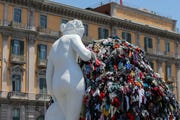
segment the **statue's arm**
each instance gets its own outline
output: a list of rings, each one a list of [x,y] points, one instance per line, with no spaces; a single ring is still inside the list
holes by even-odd
[[[91,59],[91,51],[86,48],[84,44],[83,44],[81,39],[80,36],[76,35],[74,35],[71,41],[73,43],[71,44],[73,49],[75,50],[82,60],[87,61]]]
[[[54,66],[52,62],[51,52],[50,52],[47,65],[46,76],[47,89],[50,93],[50,95],[53,95],[52,88],[52,82],[54,70]]]

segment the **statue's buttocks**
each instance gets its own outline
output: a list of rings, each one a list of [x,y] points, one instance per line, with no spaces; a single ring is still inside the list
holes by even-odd
[[[50,93],[53,97],[55,102],[47,111],[45,119],[48,120],[77,120],[79,119],[79,115],[82,102],[82,98],[84,93],[84,80],[82,72],[79,66],[76,61],[77,59],[77,55],[79,55],[82,59],[86,61],[90,59],[91,57],[91,53],[90,51],[86,49],[81,40],[82,34],[83,36],[84,29],[81,21],[75,20],[73,21],[68,22],[66,26],[64,26],[64,35],[55,42],[52,47],[49,56],[47,70],[46,79],[47,77],[47,87]],[[60,114],[54,114],[58,111],[62,113]],[[54,117],[50,115],[52,115],[53,113]]]

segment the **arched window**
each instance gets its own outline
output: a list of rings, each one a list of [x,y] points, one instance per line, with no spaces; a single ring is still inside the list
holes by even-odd
[[[38,81],[39,93],[44,94],[42,93],[47,93],[46,79],[46,70],[44,69],[42,69],[38,71]]]
[[[23,72],[24,70],[21,66],[17,65],[15,67],[14,65],[11,69],[11,83],[12,87],[11,87],[13,92],[14,91],[20,92],[22,88],[21,84],[22,86],[21,82],[22,84]]]

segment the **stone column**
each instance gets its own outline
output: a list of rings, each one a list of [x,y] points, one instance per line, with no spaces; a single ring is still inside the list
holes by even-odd
[[[8,26],[9,25],[8,18],[8,3],[5,3],[4,6],[4,26]]]
[[[177,98],[180,105],[180,63],[179,63],[177,64],[176,65],[177,76],[176,79],[177,77],[176,83],[177,81],[176,85],[177,83],[176,87],[177,85]]]
[[[3,35],[3,41],[2,42],[3,46],[3,50],[2,54],[3,52],[2,61],[2,97],[6,97],[7,95],[7,72],[8,68],[7,70],[8,66],[8,60],[9,62],[8,57],[9,57],[8,44],[8,38],[9,36],[7,32],[4,32]]]
[[[34,44],[35,42],[35,38],[34,36],[30,36],[26,39],[28,40],[28,44],[27,47],[28,45],[27,56],[27,76],[28,74],[27,79],[27,84],[28,88],[26,89],[28,89],[29,97],[30,100],[34,100],[35,98],[34,88],[35,70],[35,48]]]

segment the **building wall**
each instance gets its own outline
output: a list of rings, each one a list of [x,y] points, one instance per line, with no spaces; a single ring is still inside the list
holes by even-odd
[[[169,30],[173,30],[173,26],[171,23],[165,22],[162,18],[161,20],[152,18],[153,17],[149,15],[145,15],[141,13],[140,14],[136,12],[131,10],[132,11],[130,11],[126,9],[120,9],[116,8],[116,14],[114,16],[124,19],[131,20],[138,23],[143,24],[145,24],[156,27],[159,27],[163,29]]]
[[[30,30],[30,29],[11,26],[2,26],[6,28],[4,33],[1,29],[1,23],[0,26],[0,90],[1,92],[6,91],[6,95],[2,95],[0,92],[0,99],[5,99],[12,100],[8,108],[0,107],[0,119],[5,120],[11,116],[11,111],[15,104],[16,106],[18,100],[18,104],[19,103],[23,102],[23,105],[18,105],[21,106],[22,115],[25,108],[26,112],[25,118],[34,120],[40,115],[44,114],[43,108],[45,107],[39,106],[39,103],[47,102],[50,99],[39,99],[36,97],[40,94],[39,91],[39,87],[38,72],[41,70],[46,69],[46,66],[39,66],[37,61],[39,60],[37,55],[38,51],[38,44],[43,44],[47,45],[47,53],[48,55],[52,45],[60,36],[53,35],[51,32],[60,32],[60,26],[62,19],[66,19],[70,20],[75,18],[80,19],[85,23],[88,24],[88,35],[85,40],[89,41],[98,39],[98,28],[101,27],[105,28],[109,30],[109,37],[112,33],[112,27],[116,28],[116,35],[122,38],[122,32],[127,32],[131,33],[131,41],[134,45],[138,45],[140,48],[144,49],[144,37],[151,37],[153,44],[152,52],[147,52],[147,56],[150,61],[154,64],[154,71],[157,72],[162,68],[161,76],[166,82],[166,65],[170,64],[172,68],[172,77],[174,77],[173,86],[180,87],[176,84],[178,77],[177,73],[178,69],[175,63],[179,63],[180,58],[175,58],[169,55],[164,56],[165,46],[166,40],[170,42],[170,52],[173,56],[175,53],[176,41],[178,40],[171,38],[167,38],[161,35],[148,33],[143,31],[139,31],[134,28],[128,27],[118,26],[112,26],[111,22],[108,24],[102,22],[100,23],[98,19],[105,16],[100,14],[96,15],[100,17],[93,21],[92,16],[89,16],[93,13],[88,14],[87,10],[87,16],[88,17],[84,18],[77,13],[77,16],[72,15],[63,15],[43,10],[41,10],[34,8],[30,8],[34,11],[33,18],[34,23],[33,25],[37,28],[34,30]],[[140,22],[154,26],[157,26],[163,29],[172,30],[173,25],[169,23],[162,20],[160,22],[150,17],[146,17],[142,14],[136,14],[130,11],[120,11],[118,8],[115,15],[123,18]],[[10,69],[15,65],[19,65],[24,69],[22,83],[22,94],[25,95],[25,98],[21,96],[17,96],[17,99],[12,98],[8,98],[9,92],[12,92],[12,84],[11,73]],[[25,63],[12,63],[10,59],[10,55],[11,41],[14,37],[24,41],[24,49]],[[22,9],[22,24],[26,26],[29,21],[29,8],[19,5],[8,3],[8,20],[10,24],[13,19],[13,14],[14,7]],[[41,32],[37,31],[40,24],[40,20],[39,19],[41,14],[43,15],[47,15],[47,28],[50,32],[45,31]],[[0,20],[4,20],[4,2],[0,2]],[[7,53],[7,66],[4,61],[3,57],[3,53]],[[7,41],[7,49],[3,49],[3,43]],[[178,42],[178,54],[180,57],[180,42]],[[175,87],[173,92],[177,95],[179,92]],[[160,39],[158,48],[157,46],[157,36]],[[137,32],[139,35],[139,43],[137,43]],[[36,101],[32,105],[30,100]],[[163,53],[159,57],[157,53]],[[29,53],[34,53],[33,55],[29,55]],[[159,67],[159,61],[162,64]],[[7,77],[1,76],[6,74]],[[7,104],[8,103],[3,103],[3,106]],[[2,80],[6,78],[6,82]],[[4,66],[7,69],[3,69]],[[30,74],[31,71],[34,74]],[[180,96],[178,99],[180,100]],[[8,115],[6,116],[2,114]],[[109,11],[109,5],[108,8]]]

